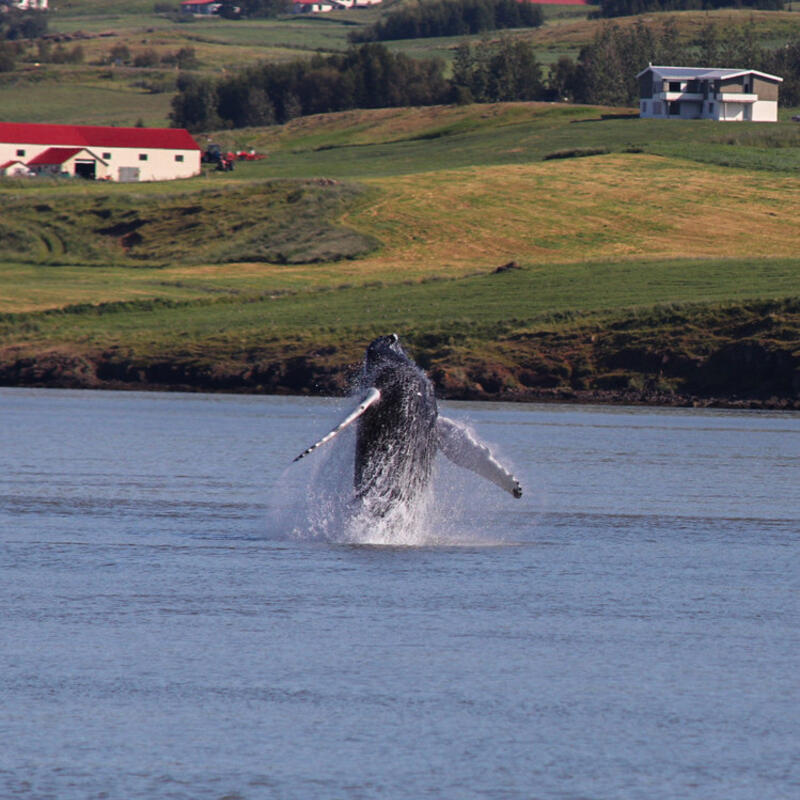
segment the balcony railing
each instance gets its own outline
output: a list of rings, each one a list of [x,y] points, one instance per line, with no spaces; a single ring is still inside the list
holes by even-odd
[[[655,93],[652,98],[654,100],[660,100],[665,102],[684,101],[705,101],[753,103],[759,100],[758,94],[729,92],[720,92],[707,94],[686,91],[680,92],[670,91],[666,92]]]
[[[668,91],[670,92],[662,92],[654,95],[652,99],[661,100],[666,102],[681,101],[701,101],[705,99],[705,96],[701,93]]]

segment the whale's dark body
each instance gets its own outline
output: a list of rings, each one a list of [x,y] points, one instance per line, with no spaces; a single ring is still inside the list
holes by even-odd
[[[424,491],[430,481],[435,455],[440,450],[455,463],[476,472],[517,497],[521,496],[521,489],[517,480],[496,461],[487,447],[477,442],[465,427],[439,414],[433,387],[427,376],[404,351],[397,336],[393,334],[375,339],[367,348],[360,383],[363,398],[355,410],[337,427],[298,456],[298,460],[329,440],[350,424],[358,422],[355,453],[354,476],[355,496],[369,513],[383,517],[395,504],[411,502]]]
[[[396,336],[386,336],[373,341],[367,348],[361,382],[362,391],[367,392],[374,387],[380,394],[380,399],[368,407],[358,421],[354,475],[356,497],[363,501],[371,511],[382,515],[393,503],[406,501],[420,493],[429,482],[437,449],[436,424],[438,412],[433,386],[427,376],[404,352]]]

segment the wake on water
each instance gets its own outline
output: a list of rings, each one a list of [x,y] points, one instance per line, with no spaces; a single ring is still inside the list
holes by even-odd
[[[372,514],[366,505],[355,497],[353,482],[355,447],[355,430],[347,429],[309,458],[287,468],[274,491],[270,529],[279,538],[340,544],[402,546],[446,546],[499,544],[503,541],[484,525],[476,524],[476,493],[480,499],[480,515],[490,518],[495,514],[508,513],[502,507],[508,495],[447,461],[441,454],[437,454],[432,479],[426,488],[406,502],[395,503],[383,517]]]

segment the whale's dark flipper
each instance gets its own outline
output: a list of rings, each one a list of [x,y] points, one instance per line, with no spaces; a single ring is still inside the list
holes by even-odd
[[[436,425],[439,449],[446,457],[457,465],[470,470],[492,482],[517,498],[522,497],[522,490],[518,480],[496,460],[489,448],[477,441],[466,427],[446,417],[438,415]]]

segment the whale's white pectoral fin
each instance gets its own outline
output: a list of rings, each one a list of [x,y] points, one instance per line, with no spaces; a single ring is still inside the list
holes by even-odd
[[[475,472],[518,498],[522,496],[522,490],[517,479],[495,459],[489,448],[477,441],[466,427],[446,417],[438,416],[436,423],[439,447],[446,457],[457,465]]]
[[[358,419],[366,410],[380,399],[381,395],[379,390],[373,387],[369,389],[363,400],[359,404],[343,421],[321,439],[305,450],[293,460],[293,463],[299,460],[330,440]]]

